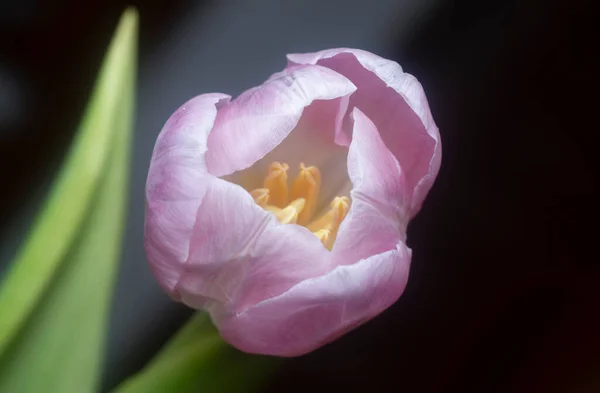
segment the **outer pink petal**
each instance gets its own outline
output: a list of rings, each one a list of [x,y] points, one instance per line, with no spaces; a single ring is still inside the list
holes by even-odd
[[[182,264],[188,259],[189,243],[196,214],[205,192],[206,182],[202,180],[206,175],[206,166],[204,158],[207,148],[207,140],[217,114],[217,106],[228,101],[229,96],[221,94],[205,94],[192,99],[180,107],[169,119],[163,128],[156,142],[147,178],[146,195],[145,249],[151,266],[160,284],[171,294],[180,274]]]
[[[360,261],[352,265],[341,266],[324,275],[304,281],[279,296],[260,302],[240,313],[231,312],[214,319],[220,330],[222,336],[236,347],[247,352],[283,356],[298,356],[311,351],[335,339],[377,315],[396,301],[403,291],[407,282],[410,251],[401,242],[396,249]]]
[[[407,186],[412,190],[411,215],[416,214],[438,173],[441,159],[441,146],[439,133],[431,114],[422,86],[412,75],[403,72],[398,64],[362,50],[343,48],[305,54],[289,54],[288,58],[292,64],[319,64],[332,69],[347,77],[359,88],[351,99],[351,104],[361,109],[375,124],[381,133],[384,142],[397,159],[406,174]]]
[[[376,127],[370,119],[357,108],[354,108],[352,115],[353,124],[352,139],[348,155],[348,173],[353,186],[351,193],[352,202],[350,210],[342,224],[332,252],[334,265],[351,264],[358,260],[394,249],[396,245],[404,240],[408,217],[405,200],[407,198],[405,179],[400,166],[394,156],[385,145]]]
[[[255,204],[251,196],[239,186],[214,177],[209,182],[201,205],[195,215],[195,225],[192,232],[189,257],[176,289],[184,303],[194,308],[208,309],[215,318],[224,313],[245,311],[249,307],[266,299],[280,295],[301,281],[324,274],[329,268],[329,254],[314,235],[305,228],[295,225],[282,225],[274,217]]]
[[[335,100],[349,95],[357,89],[347,78],[325,67],[310,65],[298,66],[272,77],[261,86],[248,90],[234,100],[226,107],[219,111],[214,129],[209,138],[210,149],[207,154],[207,163],[210,172],[216,176],[224,176],[249,167],[280,144],[297,125],[306,107],[316,100]]]

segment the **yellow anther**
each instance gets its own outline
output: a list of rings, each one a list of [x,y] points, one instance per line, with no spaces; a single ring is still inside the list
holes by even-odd
[[[267,175],[263,183],[263,188],[254,189],[250,193],[256,203],[265,210],[275,215],[279,222],[283,224],[296,224],[303,225],[315,235],[327,249],[331,250],[336,239],[340,225],[349,211],[350,201],[348,197],[335,197],[331,203],[329,211],[313,221],[321,186],[321,172],[316,166],[306,166],[301,162],[299,175],[295,178],[290,191],[288,187],[288,179],[287,172],[289,168],[285,162],[273,162],[269,166]],[[288,203],[291,198],[292,202]]]
[[[292,184],[291,199],[304,198],[306,202],[304,209],[298,218],[298,224],[305,225],[311,220],[314,214],[316,207],[321,184],[321,175],[320,171],[317,167],[313,166],[306,167],[303,162],[300,165],[300,172]]]
[[[264,188],[269,189],[269,203],[275,206],[282,208],[286,206],[288,199],[287,171],[290,167],[285,163],[273,162],[269,167],[267,176],[264,181]]]
[[[302,197],[293,201],[287,206],[279,211],[275,213],[276,218],[283,224],[296,223],[299,215],[303,210],[305,205],[305,201]]]
[[[262,207],[265,207],[269,201],[269,189],[265,188],[259,188],[250,192],[250,193],[254,200],[256,204]]]
[[[330,206],[330,210],[326,212],[323,216],[307,225],[308,229],[315,234],[327,249],[331,250],[336,239],[340,224],[344,219],[349,209],[349,204],[350,202],[348,198],[344,196],[345,197],[335,197]]]
[[[345,196],[340,197],[335,197],[331,204],[331,210],[335,210],[334,219],[336,226],[339,227],[339,226],[346,216],[349,210],[350,202],[349,198]]]
[[[321,229],[313,233],[321,242],[326,248],[329,242],[330,234],[330,230],[326,229]]]
[[[350,200],[344,196],[342,197],[335,197],[330,206],[330,210],[318,219],[308,224],[306,227],[314,233],[320,229],[330,229],[334,235],[345,217],[349,209]]]
[[[281,211],[282,209],[278,207],[270,205],[267,205],[263,207],[265,210],[273,213],[277,213]]]

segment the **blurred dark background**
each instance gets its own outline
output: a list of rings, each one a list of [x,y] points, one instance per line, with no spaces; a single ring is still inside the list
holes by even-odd
[[[422,81],[442,136],[444,157],[439,178],[422,210],[409,228],[409,244],[414,251],[410,282],[400,301],[379,317],[332,344],[303,357],[286,360],[264,391],[271,392],[339,391],[412,392],[600,392],[600,270],[597,264],[596,172],[592,170],[596,147],[598,92],[595,33],[598,14],[591,10],[593,1],[525,0],[419,0],[189,1],[176,0],[0,1],[0,273],[5,269],[45,195],[73,136],[110,37],[126,4],[137,5],[141,18],[138,105],[128,226],[112,320],[104,383],[105,390],[140,368],[190,315],[188,309],[170,302],[154,282],[147,267],[142,244],[144,182],[154,140],[169,115],[189,97],[214,90],[234,95],[260,82],[285,65],[285,54],[343,46],[362,48],[395,60]]]

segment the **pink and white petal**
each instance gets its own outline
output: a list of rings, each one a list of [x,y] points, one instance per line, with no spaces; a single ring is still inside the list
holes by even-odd
[[[336,265],[352,264],[358,260],[394,249],[397,244],[405,239],[406,228],[408,221],[406,183],[403,171],[394,156],[385,145],[374,123],[357,108],[353,109],[351,120],[353,121],[352,138],[348,155],[348,173],[353,186],[351,193],[352,204],[347,216],[340,227],[339,233],[332,250],[332,262]]]
[[[182,264],[188,259],[189,241],[195,219],[195,215],[205,191],[206,166],[204,156],[207,150],[207,140],[217,114],[218,107],[229,101],[229,96],[222,94],[207,94],[193,98],[180,107],[167,121],[156,142],[147,178],[146,190],[145,249],[152,269],[160,285],[173,296],[173,289],[178,279]]]
[[[195,217],[195,224],[190,241],[190,254],[176,289],[184,303],[191,307],[215,312],[224,308],[241,312],[254,304],[279,295],[303,280],[321,275],[327,271],[329,254],[314,235],[305,228],[295,225],[284,225],[279,223],[272,214],[265,211],[255,204],[251,196],[242,187],[214,177],[209,183],[204,197]]]
[[[350,95],[356,91],[356,87],[344,77],[351,85],[346,88],[347,94],[343,95],[336,99],[317,100],[307,107],[302,116],[301,122],[298,126],[306,129],[311,143],[318,144],[330,145],[334,143],[340,146],[348,147],[350,139],[343,129],[343,124],[348,108]],[[293,80],[295,73],[307,65],[292,65],[279,72],[272,75],[266,82],[277,80]],[[324,68],[330,72],[329,68]],[[339,78],[339,73],[335,78]]]
[[[411,251],[401,242],[396,248],[385,253],[369,257],[351,265],[340,266],[324,275],[304,281],[278,296],[256,304],[242,313],[230,312],[211,314],[223,338],[241,350],[252,353],[282,356],[297,356],[307,353],[332,341],[376,316],[395,302],[403,292],[408,278]]]
[[[289,54],[288,58],[292,66],[299,64],[319,64],[332,69],[349,78],[357,87],[357,92],[351,97],[351,104],[361,109],[377,126],[385,143],[396,158],[405,172],[408,188],[412,189],[411,216],[417,213],[439,170],[441,159],[441,143],[438,129],[434,121],[422,87],[415,77],[403,71],[397,63],[362,50],[343,48],[304,54]]]
[[[209,148],[207,155],[207,163],[210,173],[220,177],[248,168],[280,144],[297,125],[306,107],[317,100],[333,100],[348,96],[357,89],[347,78],[325,67],[310,65],[294,67],[276,77],[271,78],[262,85],[244,92],[218,113],[215,127],[208,140]]]
[[[316,100],[305,109],[297,125],[284,141],[251,167],[245,170],[237,172],[225,178],[249,190],[261,187],[269,166],[273,161],[285,162],[289,164],[288,176],[290,180],[295,178],[299,171],[299,164],[314,165],[320,169],[323,181],[321,185],[317,207],[317,213],[328,207],[333,197],[337,196],[344,187],[350,183],[347,173],[346,163],[348,150],[347,146],[336,143],[336,136],[343,135],[342,120],[346,117],[348,106],[349,97],[345,96],[337,99],[327,100]]]

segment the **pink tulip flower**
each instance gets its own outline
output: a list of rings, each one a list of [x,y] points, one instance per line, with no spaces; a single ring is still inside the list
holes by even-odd
[[[406,244],[406,230],[410,219],[418,212],[437,175],[441,158],[440,138],[421,85],[413,76],[403,72],[398,64],[361,50],[335,49],[313,53],[288,55],[289,65],[263,83],[232,100],[225,94],[203,94],[188,101],[169,118],[156,142],[147,179],[146,200],[145,247],[155,277],[172,298],[196,309],[207,311],[225,340],[245,352],[282,356],[297,356],[314,350],[378,315],[400,297],[407,283],[411,253]]]

